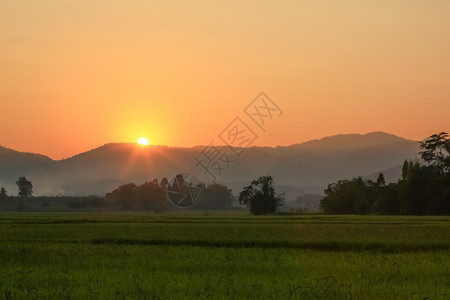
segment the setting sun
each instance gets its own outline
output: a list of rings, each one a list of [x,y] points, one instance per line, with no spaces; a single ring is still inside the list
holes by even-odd
[[[149,142],[147,138],[143,137],[142,137],[138,139],[137,143],[140,145],[145,146],[149,145]]]

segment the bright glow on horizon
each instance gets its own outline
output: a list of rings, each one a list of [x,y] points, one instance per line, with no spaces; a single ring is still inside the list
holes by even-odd
[[[149,142],[147,138],[143,137],[142,137],[138,139],[137,143],[142,146],[146,146],[149,145]]]

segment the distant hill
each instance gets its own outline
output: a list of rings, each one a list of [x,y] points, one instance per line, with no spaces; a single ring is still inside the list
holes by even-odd
[[[397,180],[394,174],[405,159],[415,159],[419,150],[419,142],[406,139],[382,132],[375,132],[367,134],[343,134],[306,142],[289,146],[267,147],[250,147],[234,162],[230,164],[229,169],[217,181],[231,186],[236,193],[251,180],[263,175],[271,174],[282,191],[286,191],[289,199],[296,200],[299,193],[304,194],[321,192],[330,183],[343,178],[350,178],[354,176],[371,176],[381,171],[395,169],[387,178],[393,181]],[[103,194],[124,183],[133,182],[140,184],[154,178],[171,177],[180,172],[189,172],[197,175],[202,180],[208,183],[209,179],[203,175],[202,170],[195,166],[194,158],[204,147],[183,148],[160,146],[143,147],[128,143],[111,143],[60,161],[56,161],[39,154],[24,153],[0,147],[0,186],[5,186],[10,194],[16,194],[15,182],[19,176],[25,176],[33,182],[36,194],[54,195],[61,194],[81,195],[94,194]],[[223,146],[219,149],[226,151],[227,147]]]
[[[376,146],[405,142],[409,140],[394,135],[382,132],[372,132],[364,135],[358,134],[343,134],[327,137],[321,139],[308,141],[301,144],[290,146],[306,150],[319,150],[328,152],[345,151],[349,151],[373,147]]]

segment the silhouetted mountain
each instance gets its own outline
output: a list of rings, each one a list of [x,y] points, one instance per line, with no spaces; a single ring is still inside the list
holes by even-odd
[[[50,165],[54,161],[51,159],[43,155],[23,152],[16,151],[5,147],[0,146],[0,157],[1,159],[0,172],[5,173],[10,173],[26,171],[30,169],[44,168]]]
[[[377,146],[409,141],[405,139],[394,135],[381,132],[372,132],[364,135],[358,134],[343,134],[327,137],[317,140],[313,140],[296,145],[288,146],[306,150],[318,150],[328,152],[349,151],[367,148]]]
[[[291,200],[295,200],[299,193],[315,193],[322,190],[330,183],[343,178],[350,178],[356,176],[368,176],[401,165],[405,159],[416,158],[419,151],[419,142],[404,139],[390,134],[376,132],[363,135],[358,134],[338,135],[289,146],[269,147],[249,147],[239,158],[234,157],[228,168],[217,180],[232,187],[235,193],[258,176],[270,174],[288,195]],[[160,146],[143,147],[128,143],[111,143],[64,160],[56,161],[41,155],[20,152],[0,147],[0,186],[5,186],[11,194],[16,194],[14,183],[19,176],[27,176],[33,183],[36,194],[76,194],[80,195],[101,194],[111,191],[115,186],[129,182],[140,184],[154,178],[171,177],[181,172],[189,172],[195,174],[205,182],[211,181],[197,165],[194,159],[204,147],[183,148]],[[225,145],[219,148],[223,152],[229,150]],[[386,174],[388,179],[395,180],[390,175]]]

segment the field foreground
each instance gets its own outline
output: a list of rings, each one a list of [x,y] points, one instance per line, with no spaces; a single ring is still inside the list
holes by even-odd
[[[15,214],[0,214],[0,298],[11,299],[271,299],[450,299],[450,217],[298,216],[278,216],[260,217],[232,214],[147,214],[143,213]]]

